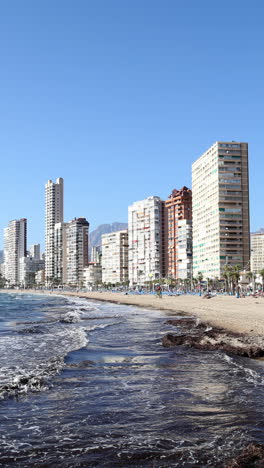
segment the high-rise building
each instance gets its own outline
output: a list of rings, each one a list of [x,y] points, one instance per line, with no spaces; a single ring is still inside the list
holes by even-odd
[[[88,221],[84,218],[76,218],[69,222],[65,225],[66,233],[66,270],[64,274],[66,283],[72,285],[80,286],[83,281],[84,277],[83,278],[84,269],[88,264],[88,243],[89,225]]]
[[[239,265],[243,268],[247,268],[249,264],[250,253],[249,218],[249,195],[248,172],[248,144],[237,142],[215,142],[192,166],[192,194],[193,202],[192,206],[193,220],[193,273],[195,277],[200,270],[205,278],[221,278],[224,265]]]
[[[39,271],[43,271],[45,267],[45,261],[42,259],[30,256],[26,256],[28,257],[21,257],[20,259],[20,263],[19,268],[20,266],[19,275],[19,281],[20,285],[24,287],[33,286],[36,282],[36,275]]]
[[[20,283],[20,260],[22,257],[26,257],[27,251],[27,221],[24,217],[23,219],[10,221],[7,228],[5,228],[4,233],[4,274],[10,285],[15,285]]]
[[[58,178],[54,184],[50,179],[45,186],[45,200],[46,204],[45,209],[45,271],[46,281],[48,281],[55,278],[55,243],[54,239],[55,235],[55,223],[63,223],[63,178]]]
[[[55,279],[61,283],[65,283],[67,279],[66,270],[66,235],[67,223],[56,223],[54,227],[54,275]]]
[[[264,269],[264,233],[252,233],[251,236],[251,271],[254,273],[259,273],[260,270]]]
[[[192,194],[191,190],[184,186],[179,190],[173,190],[171,194],[165,203],[167,211],[168,225],[168,242],[167,275],[172,278],[179,279],[177,278],[185,279],[191,277],[192,259]]]
[[[99,247],[99,245],[97,246],[93,246],[91,252],[91,262],[94,263],[100,263],[101,261],[101,244]]]
[[[38,260],[40,259],[40,244],[32,244],[30,248],[30,256],[35,259]]]
[[[102,235],[102,282],[115,284],[120,283],[124,283],[128,281],[128,230],[123,230]]]
[[[131,285],[144,285],[147,281],[158,280],[165,276],[166,255],[167,251],[166,242],[167,237],[166,228],[167,223],[166,218],[165,203],[158,196],[151,196],[146,199],[133,203],[128,209],[128,228],[129,250],[129,280]]]

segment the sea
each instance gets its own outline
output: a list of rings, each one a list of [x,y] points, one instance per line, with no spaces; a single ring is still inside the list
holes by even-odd
[[[0,466],[7,467],[202,467],[224,467],[227,461],[239,454],[249,442],[264,443],[264,362],[230,355],[217,351],[203,351],[185,347],[166,348],[162,346],[162,337],[167,333],[182,334],[181,328],[166,323],[176,314],[131,306],[60,296],[20,294],[0,294]]]

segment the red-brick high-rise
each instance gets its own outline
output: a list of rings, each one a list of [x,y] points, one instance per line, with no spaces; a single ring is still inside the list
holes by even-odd
[[[185,186],[178,190],[174,189],[165,203],[168,221],[167,264],[167,276],[176,279],[180,278],[183,279],[191,277],[192,261],[192,191]]]

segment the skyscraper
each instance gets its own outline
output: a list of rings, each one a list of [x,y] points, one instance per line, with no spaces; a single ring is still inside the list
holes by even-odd
[[[131,285],[136,284],[143,285],[147,282],[153,280],[158,280],[165,276],[166,236],[165,203],[159,197],[151,196],[146,199],[133,203],[128,209],[128,228],[129,250],[129,280]]]
[[[167,272],[168,276],[177,279],[179,278],[184,279],[191,277],[192,257],[192,194],[191,190],[184,186],[179,190],[173,190],[171,194],[165,203],[167,211],[168,223],[168,257]]]
[[[102,235],[102,282],[115,284],[118,283],[124,283],[128,281],[128,230],[123,230]]]
[[[84,268],[88,266],[88,243],[89,225],[88,221],[84,218],[76,218],[71,221],[65,224],[66,246],[66,253],[63,254],[66,255],[66,271],[63,272],[64,277],[64,281],[68,284],[73,285],[80,286],[84,279],[83,272],[84,274]]]
[[[4,233],[4,272],[5,278],[9,281],[9,285],[14,285],[19,284],[20,280],[20,258],[26,257],[27,251],[27,220],[23,218],[24,219],[10,221],[7,228],[5,228]]]
[[[32,244],[30,247],[30,256],[34,258],[39,260],[40,258],[40,244]]]
[[[237,142],[215,142],[192,166],[193,223],[193,271],[194,277],[200,270],[206,278],[222,277],[224,265],[239,265],[243,268],[248,267],[250,256],[249,211],[248,159],[248,144]]]
[[[45,200],[46,204],[45,211],[45,271],[46,281],[50,278],[55,278],[55,267],[54,263],[55,253],[54,237],[55,233],[55,224],[63,222],[63,178],[58,178],[54,184],[50,179],[45,186]]]

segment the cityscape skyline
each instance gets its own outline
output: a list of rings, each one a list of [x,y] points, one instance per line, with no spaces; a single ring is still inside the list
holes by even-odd
[[[27,249],[27,219],[12,220],[4,231],[4,262],[1,266],[1,275],[11,285],[17,285],[42,284],[44,279],[46,285],[56,284],[83,287],[91,287],[94,283],[115,284],[146,285],[151,279],[155,281],[167,278],[188,281],[205,274],[207,281],[222,278],[226,268],[239,268],[245,272],[258,259],[261,264],[262,250],[262,243],[257,242],[253,250],[250,244],[248,157],[248,143],[232,141],[218,141],[213,145],[192,164],[192,190],[185,186],[180,189],[173,189],[167,200],[163,200],[156,196],[150,196],[128,206],[128,228],[118,232],[102,233],[99,249],[91,249],[94,260],[89,262],[89,222],[83,217],[76,218],[66,223],[64,219],[64,179],[60,177],[54,182],[49,179],[45,185],[45,255],[40,260],[40,244],[31,246],[30,253]]]
[[[191,185],[190,165],[216,141],[228,141],[232,139],[249,142],[251,200],[251,226],[253,232],[262,226],[262,175],[264,171],[264,161],[262,155],[262,113],[264,65],[261,59],[264,40],[262,21],[264,6],[258,1],[252,6],[225,0],[218,5],[205,0],[186,4],[169,0],[165,6],[156,0],[126,4],[121,1],[93,5],[82,0],[76,5],[60,0],[37,5],[30,1],[22,4],[15,0],[15,3],[2,5],[0,21],[1,65],[0,89],[1,107],[1,188],[6,200],[1,203],[0,232],[11,220],[27,216],[30,235],[28,243],[40,243],[44,248],[44,213],[41,209],[44,199],[43,186],[46,181],[63,175],[66,182],[65,219],[69,220],[76,216],[86,216],[91,224],[91,230],[103,223],[125,220],[128,206],[135,201],[154,195],[166,200],[172,189]],[[0,248],[4,245],[1,237]]]
[[[45,251],[45,211],[42,205],[42,210],[44,214],[43,217],[43,230],[40,230],[40,234],[37,240],[33,236],[30,230],[34,226],[29,226],[28,244],[31,245],[39,243],[41,247],[41,251]],[[251,185],[249,181],[249,201],[250,231],[251,233],[258,232],[258,230],[263,229],[263,220],[261,225],[257,226],[252,220],[252,212],[250,200],[251,200],[251,191],[250,189]],[[171,190],[177,190],[180,186],[184,186],[182,182],[178,183],[178,188],[168,188],[166,197],[162,197],[156,194],[149,194],[143,199],[150,197],[158,197],[162,200],[166,200],[170,195]],[[128,205],[124,218],[126,215],[126,219],[121,220],[109,220],[109,224],[113,222],[128,222]],[[88,218],[91,227],[90,232],[98,227],[89,218],[86,213],[86,215]],[[1,239],[0,237],[0,250],[2,250],[4,246],[4,239],[3,234]],[[17,218],[9,218],[5,226],[3,226],[3,231],[8,223],[16,219]],[[249,168],[249,180],[250,178],[250,147],[249,150],[249,160],[248,164]],[[69,221],[77,216],[74,213],[71,219],[65,216],[65,220]],[[133,200],[130,204],[142,201],[138,199],[137,200]],[[26,212],[27,224],[30,217]],[[67,214],[67,204],[63,209]],[[190,168],[190,176],[192,176],[192,165]],[[43,203],[45,203],[45,189],[44,192],[44,198]],[[75,213],[78,212],[78,205],[75,210]],[[107,224],[103,219],[101,224]],[[64,180],[64,178],[58,177],[56,180],[60,179]],[[190,186],[192,189],[192,182],[190,182]],[[62,196],[67,196],[67,192]],[[18,216],[17,219],[23,218]],[[202,156],[200,155],[197,159],[198,159]],[[192,164],[197,161],[196,159]],[[68,196],[70,198],[69,193]],[[43,192],[43,186],[42,189]],[[254,214],[254,208],[253,211]]]

